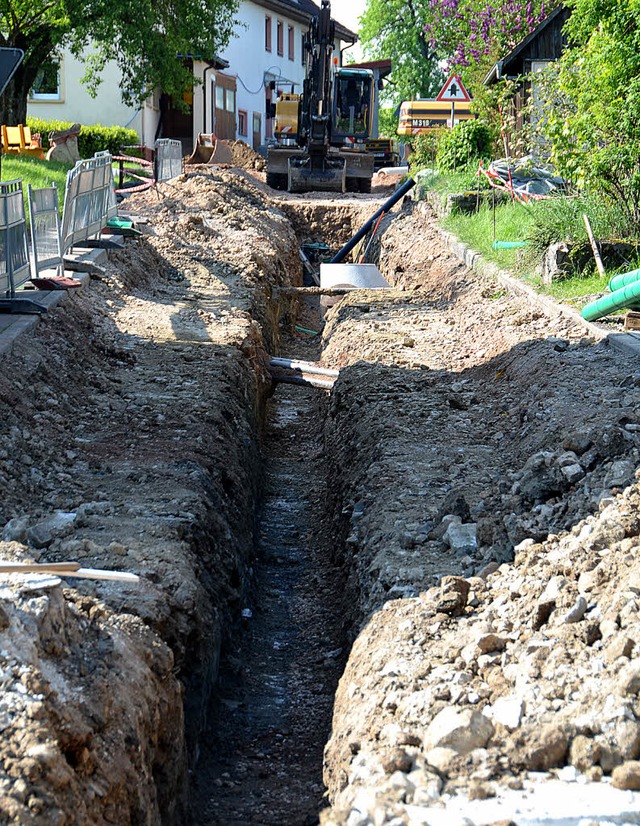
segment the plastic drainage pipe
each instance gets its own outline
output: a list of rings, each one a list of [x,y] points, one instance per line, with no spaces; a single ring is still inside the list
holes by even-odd
[[[334,369],[326,368],[309,362],[281,357],[272,357],[269,362],[271,366],[281,368],[295,370],[304,373],[334,378],[339,377],[339,371]]]
[[[494,241],[492,246],[494,250],[501,249],[512,249],[524,247],[528,245],[528,241]]]
[[[388,212],[393,205],[398,201],[416,184],[414,178],[409,178],[371,217],[343,247],[339,251],[329,262],[333,264],[341,263],[347,255],[369,231],[377,220],[383,213]]]
[[[640,280],[640,269],[635,270],[613,276],[608,283],[608,287],[611,292],[613,292],[634,282]]]
[[[283,375],[273,376],[274,381],[278,383],[294,384],[295,385],[316,387],[321,389],[330,390],[334,387],[335,380],[321,378],[312,376],[306,377],[295,375],[291,375],[281,374]]]
[[[616,310],[628,307],[636,307],[640,301],[640,281],[636,281],[628,285],[619,289],[614,292],[586,305],[581,312],[583,318],[588,321],[594,321]]]

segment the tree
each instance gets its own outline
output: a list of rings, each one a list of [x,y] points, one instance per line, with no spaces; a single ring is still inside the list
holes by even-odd
[[[435,97],[445,79],[437,62],[437,58],[424,29],[424,17],[429,0],[368,0],[365,11],[360,20],[359,34],[365,55],[372,59],[391,58],[393,65],[390,85],[386,90],[385,98],[397,106],[402,100],[420,97]]]
[[[557,0],[521,0],[500,0],[488,3],[484,0],[427,0],[422,20],[427,41],[439,59],[446,63],[448,70],[457,70],[471,84],[481,82],[488,69],[499,59],[507,54],[534,29],[545,17],[550,9],[557,4]]]
[[[5,124],[25,123],[28,95],[42,66],[66,46],[79,56],[89,47],[84,80],[94,95],[99,84],[101,72],[107,61],[114,60],[123,74],[119,90],[124,103],[138,106],[154,88],[160,87],[168,94],[178,97],[193,84],[195,78],[178,55],[197,54],[207,59],[223,48],[231,36],[238,0],[89,0],[2,0],[0,7],[0,46],[21,48],[24,52],[24,59],[0,100],[0,116]]]
[[[562,173],[582,189],[609,199],[625,212],[628,226],[636,235],[640,234],[640,34],[640,0],[573,0],[571,17],[565,27],[570,46],[557,65],[547,75],[543,98],[547,101],[540,127],[551,144],[552,159]]]

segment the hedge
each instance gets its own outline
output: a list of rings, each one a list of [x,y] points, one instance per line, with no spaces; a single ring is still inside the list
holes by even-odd
[[[135,130],[117,126],[108,127],[98,124],[89,126],[81,126],[78,142],[78,150],[81,158],[91,158],[96,152],[108,150],[115,155],[120,154],[121,146],[139,144],[138,134]],[[63,131],[68,129],[74,124],[70,122],[51,120],[44,120],[28,116],[26,124],[30,129],[32,133],[40,133],[44,150],[49,148],[49,133],[55,131]]]

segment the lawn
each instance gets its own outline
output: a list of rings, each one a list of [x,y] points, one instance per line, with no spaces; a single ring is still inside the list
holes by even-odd
[[[594,296],[605,292],[609,279],[617,273],[640,268],[639,256],[631,256],[629,261],[617,268],[608,267],[604,279],[598,273],[593,259],[589,252],[586,267],[550,284],[544,284],[541,279],[540,270],[543,254],[551,243],[563,241],[589,248],[583,216],[588,214],[596,239],[616,239],[626,237],[619,214],[602,203],[582,197],[559,195],[551,199],[521,203],[516,201],[499,206],[481,205],[477,212],[470,214],[451,214],[443,219],[443,227],[488,260],[519,277],[540,292],[548,294],[560,301],[580,307]],[[440,175],[430,178],[427,184],[429,190],[443,195],[469,190],[475,176],[471,173],[456,173],[448,176]],[[494,242],[526,242],[526,246],[518,249],[494,249]]]
[[[513,242],[527,241],[532,224],[532,213],[528,206],[516,203],[512,205],[499,206],[494,209],[490,206],[481,206],[477,213],[449,215],[443,221],[444,228],[455,235],[467,245],[481,253],[485,259],[489,260],[506,269],[520,268],[524,257],[520,249],[494,249],[494,241]],[[526,275],[531,276],[533,272],[526,272]],[[533,269],[530,265],[528,269]]]
[[[55,183],[58,190],[58,201],[62,212],[66,182],[66,174],[72,166],[53,161],[49,161],[23,156],[3,154],[1,160],[0,180],[4,182],[21,179],[25,198],[25,208],[28,214],[27,199],[28,187],[29,183],[34,188],[42,188],[50,186]]]

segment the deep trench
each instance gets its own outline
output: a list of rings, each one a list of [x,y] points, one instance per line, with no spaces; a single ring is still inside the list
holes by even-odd
[[[317,824],[319,811],[324,807],[323,748],[329,737],[334,696],[347,654],[343,649],[342,590],[332,556],[327,526],[326,497],[327,480],[323,444],[323,424],[328,398],[323,390],[278,383],[268,405],[263,444],[263,492],[256,520],[255,547],[241,623],[223,650],[217,687],[211,700],[206,731],[201,733],[198,764],[193,769],[190,817],[192,824],[236,826],[243,824]],[[294,332],[288,323],[289,334],[282,337],[280,353],[313,361],[320,357],[320,337]],[[306,327],[322,325],[318,301],[309,299],[298,311]]]

